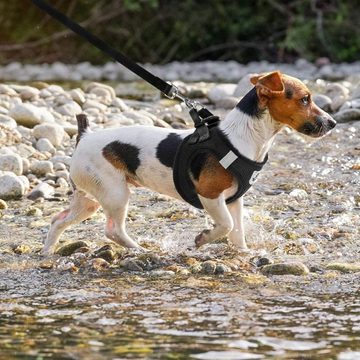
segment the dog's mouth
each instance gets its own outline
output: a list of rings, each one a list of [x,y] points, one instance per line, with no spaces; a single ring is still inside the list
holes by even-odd
[[[315,138],[319,138],[324,136],[328,134],[336,125],[336,121],[332,118],[329,116],[325,118],[318,116],[320,117],[316,117],[314,122],[310,122],[310,121],[304,123],[302,127],[299,130],[299,132],[311,137]]]

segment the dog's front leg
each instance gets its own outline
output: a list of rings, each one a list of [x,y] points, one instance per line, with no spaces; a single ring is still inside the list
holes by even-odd
[[[232,230],[229,235],[230,240],[237,249],[245,250],[248,248],[246,244],[245,237],[244,225],[243,220],[243,197],[240,198],[233,202],[227,205],[229,211],[231,215],[233,220],[234,226]]]
[[[232,230],[234,225],[232,217],[226,205],[225,199],[222,193],[218,198],[212,199],[206,198],[199,195],[199,198],[204,208],[212,218],[214,221],[214,228],[210,230],[204,230],[195,238],[195,242],[197,247],[225,236]]]

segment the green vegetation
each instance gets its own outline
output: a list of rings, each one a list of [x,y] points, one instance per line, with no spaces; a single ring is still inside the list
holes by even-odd
[[[207,1],[177,0],[47,0],[52,4],[112,45],[139,62],[165,63],[173,60],[192,61],[209,59],[214,60],[237,60],[243,62],[258,60],[283,61],[290,62],[299,57],[314,60],[319,57],[327,57],[334,62],[359,60],[360,54],[360,7],[357,0],[260,0],[256,1],[244,0],[213,0]],[[71,63],[82,61],[101,63],[108,61],[107,57],[40,11],[29,0],[0,1],[0,63],[17,60],[29,63],[61,61]]]

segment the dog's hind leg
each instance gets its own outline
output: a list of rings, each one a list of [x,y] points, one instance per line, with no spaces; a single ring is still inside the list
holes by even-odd
[[[218,198],[212,199],[206,198],[199,195],[199,198],[204,208],[212,218],[214,221],[214,228],[211,230],[204,230],[195,238],[195,242],[197,247],[225,236],[232,230],[234,225],[232,217],[226,205],[223,193]]]
[[[47,235],[46,241],[41,253],[44,255],[48,255],[53,253],[57,242],[62,233],[70,226],[74,224],[78,223],[89,218],[99,207],[99,203],[86,197],[85,193],[79,190],[75,190],[73,197],[70,204],[69,208],[61,212],[53,217],[49,231]]]
[[[229,239],[233,244],[236,248],[244,250],[248,248],[246,244],[245,238],[245,234],[243,220],[243,197],[240,198],[233,202],[227,205],[228,208],[233,220],[234,226],[229,235]]]
[[[106,237],[122,246],[129,248],[142,248],[135,241],[130,238],[126,231],[125,226],[125,222],[127,214],[128,208],[128,204],[130,192],[127,185],[124,180],[124,183],[112,191],[108,192],[105,197],[99,200],[104,210],[107,219],[105,229],[105,233]]]

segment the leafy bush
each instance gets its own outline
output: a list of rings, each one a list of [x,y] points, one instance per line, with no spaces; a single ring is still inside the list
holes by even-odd
[[[290,1],[274,0],[243,1],[220,0],[201,1],[185,0],[65,0],[49,1],[75,20],[116,48],[124,52],[137,61],[143,62],[164,63],[175,60],[235,60],[246,62],[255,60],[292,61],[298,57],[302,57],[312,60],[325,56],[336,62],[359,60],[360,48],[360,29],[358,22],[360,11],[356,0],[294,0]],[[89,61],[96,63],[104,63],[109,59],[93,47],[40,11],[27,0],[0,2],[0,63],[17,60],[31,63],[61,61],[70,63],[82,61]]]

